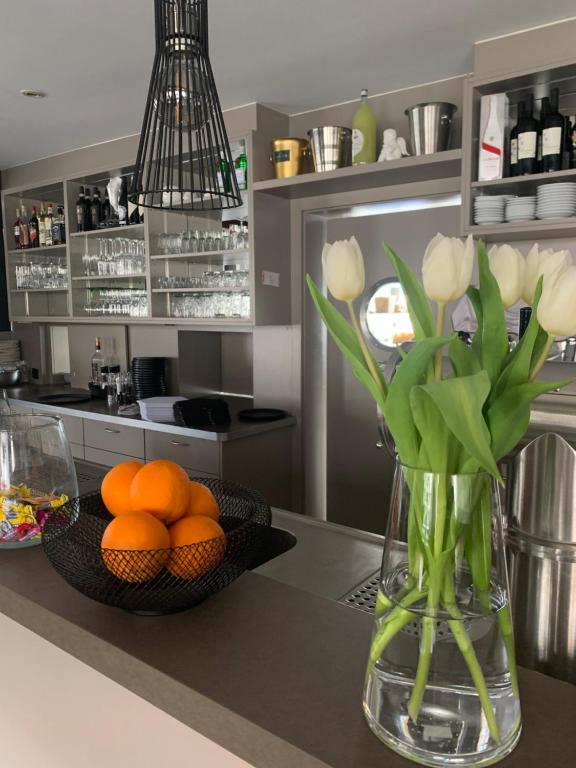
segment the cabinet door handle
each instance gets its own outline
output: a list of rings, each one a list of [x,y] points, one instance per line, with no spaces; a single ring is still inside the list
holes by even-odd
[[[190,444],[181,442],[174,440],[170,440],[171,444],[180,447],[190,447]]]
[[[120,434],[120,430],[113,429],[109,428],[105,428],[105,432],[112,434]]]

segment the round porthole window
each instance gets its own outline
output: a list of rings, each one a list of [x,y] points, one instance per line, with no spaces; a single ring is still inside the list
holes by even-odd
[[[394,278],[387,278],[376,283],[367,293],[361,309],[361,321],[365,331],[372,342],[381,348],[392,349],[414,339],[414,333],[412,323],[408,311],[406,297],[401,284]]]

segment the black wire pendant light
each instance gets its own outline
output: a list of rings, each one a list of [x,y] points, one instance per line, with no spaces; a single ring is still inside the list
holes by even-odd
[[[141,206],[175,211],[212,210],[237,207],[242,204],[221,108],[208,53],[208,17],[207,0],[155,0],[156,51],[135,169],[133,176],[130,198]]]

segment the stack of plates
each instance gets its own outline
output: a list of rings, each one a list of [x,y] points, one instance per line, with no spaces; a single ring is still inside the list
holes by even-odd
[[[485,224],[495,224],[504,222],[505,207],[506,201],[511,197],[506,195],[492,196],[480,196],[475,198],[474,203],[474,219],[475,223],[480,225]]]
[[[153,398],[142,399],[137,401],[139,406],[142,419],[153,422],[170,423],[175,421],[174,412],[174,404],[179,401],[186,399],[182,397],[151,397]]]
[[[132,359],[131,369],[135,396],[137,400],[159,396],[163,396],[167,395],[166,376],[165,372],[166,366],[166,359],[161,357],[140,357]]]
[[[576,183],[572,182],[541,185],[537,189],[537,219],[562,218],[572,216],[576,214]]]
[[[505,217],[507,222],[512,222],[532,220],[536,218],[536,196],[527,196],[509,199],[506,203],[505,210],[506,212]]]
[[[17,340],[9,339],[0,341],[0,365],[15,365],[21,360],[20,351],[20,342]]]

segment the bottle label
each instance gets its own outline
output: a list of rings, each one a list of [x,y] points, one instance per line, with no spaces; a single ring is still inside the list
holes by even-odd
[[[518,161],[518,143],[517,139],[512,139],[510,143],[510,164],[514,166]]]
[[[237,167],[239,168],[235,168],[235,172],[238,185],[240,190],[245,190],[247,185],[246,184],[246,169],[241,167]]]
[[[533,131],[534,132],[525,132],[518,135],[518,160],[529,159],[535,159],[537,150],[537,132]]]
[[[14,230],[14,234],[15,238],[19,238],[20,236],[20,229],[19,225],[15,225]]]
[[[542,156],[553,155],[557,155],[561,153],[562,127],[553,127],[551,128],[544,129],[542,139]]]
[[[37,238],[37,231],[35,227],[31,227],[29,230],[29,238],[31,243],[35,243]]]
[[[353,162],[364,148],[365,144],[365,137],[362,131],[355,128],[352,134],[352,148]]]

